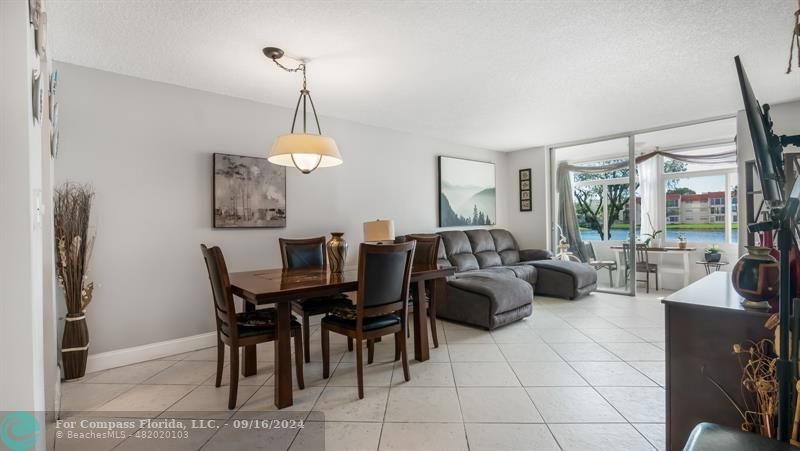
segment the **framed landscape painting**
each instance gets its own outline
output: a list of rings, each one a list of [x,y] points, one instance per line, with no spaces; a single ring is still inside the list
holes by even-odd
[[[494,225],[496,221],[496,192],[495,169],[494,163],[439,156],[439,227],[483,225]]]
[[[218,228],[277,228],[286,226],[286,168],[270,163],[266,158],[261,158],[214,153],[213,158],[213,227]]]

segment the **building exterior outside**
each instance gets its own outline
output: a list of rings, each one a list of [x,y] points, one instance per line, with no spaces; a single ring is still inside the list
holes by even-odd
[[[719,191],[696,194],[685,194],[671,193],[666,195],[666,224],[725,224],[725,192]],[[736,193],[732,193],[732,222],[737,222],[738,218],[737,199]]]

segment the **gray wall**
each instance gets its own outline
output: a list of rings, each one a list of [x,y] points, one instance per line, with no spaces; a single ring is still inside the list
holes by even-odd
[[[56,165],[57,183],[67,180],[92,183],[97,191],[94,212],[97,240],[89,277],[98,283],[88,314],[92,354],[213,331],[212,312],[208,282],[199,249],[200,242],[222,246],[231,271],[280,266],[277,237],[307,237],[342,230],[351,245],[349,261],[354,263],[364,221],[380,218],[394,218],[397,233],[435,231],[437,222],[437,154],[497,162],[497,226],[507,226],[507,155],[389,130],[321,117],[323,129],[338,142],[345,164],[304,175],[291,168],[287,172],[288,222],[286,229],[215,230],[211,227],[212,153],[218,152],[265,157],[275,136],[288,132],[291,111],[287,109],[61,63],[59,88],[61,148]],[[317,99],[319,109],[325,113],[324,99]]]
[[[508,208],[508,227],[514,232],[519,244],[522,248],[548,248],[550,223],[549,219],[550,205],[549,191],[552,185],[548,167],[549,163],[548,153],[543,146],[537,148],[517,151],[509,153],[508,170],[509,203]],[[532,177],[532,212],[519,212],[519,169],[531,168]]]

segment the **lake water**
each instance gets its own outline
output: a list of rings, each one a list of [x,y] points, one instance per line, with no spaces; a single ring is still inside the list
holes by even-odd
[[[725,243],[725,235],[723,230],[695,230],[685,229],[681,231],[685,234],[686,238],[689,243]],[[628,234],[628,230],[622,229],[611,229],[611,241],[622,241],[627,239]],[[584,241],[597,241],[601,239],[599,233],[593,230],[585,230],[581,232],[581,236]],[[667,230],[666,235],[667,242],[673,241],[677,241],[677,234],[680,232],[676,230]],[[732,235],[733,243],[738,243],[738,233],[735,229]]]

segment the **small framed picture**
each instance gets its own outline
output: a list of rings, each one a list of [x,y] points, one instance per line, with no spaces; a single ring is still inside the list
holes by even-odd
[[[520,203],[520,211],[532,211],[531,205],[531,201],[529,200],[521,200]]]
[[[523,200],[530,200],[531,194],[532,193],[528,190],[524,190],[520,192],[520,199]]]
[[[519,170],[519,175],[520,181],[530,180],[531,178],[531,170],[532,169],[528,168],[527,169],[523,169]]]
[[[531,187],[530,180],[521,180],[520,183],[520,190],[530,190]]]

